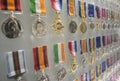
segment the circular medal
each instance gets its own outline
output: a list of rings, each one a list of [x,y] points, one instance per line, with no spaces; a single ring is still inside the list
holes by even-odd
[[[90,29],[92,29],[92,31],[95,27],[94,23],[92,22],[90,22]]]
[[[85,22],[81,22],[79,26],[80,30],[82,33],[86,33],[87,31],[87,27]]]
[[[38,76],[37,80],[40,81],[49,81],[49,76],[45,74],[44,75],[42,71],[40,71],[39,73],[38,71],[37,78]]]
[[[84,69],[87,63],[87,61],[85,57],[83,57],[81,63],[81,64],[83,67]]]
[[[106,25],[107,24],[103,23],[103,26],[102,26],[104,30],[106,29]]]
[[[4,35],[8,38],[16,38],[22,35],[23,31],[22,25],[20,21],[14,17],[11,17],[7,19],[2,23],[2,25],[1,29]]]
[[[34,23],[32,28],[32,32],[34,36],[39,37],[44,36],[46,34],[47,30],[45,22],[39,19],[37,19],[35,23]]]
[[[71,33],[75,33],[77,29],[77,25],[75,21],[71,21],[69,25],[69,29]]]
[[[58,81],[59,81],[63,80],[66,75],[66,69],[65,68],[61,68],[57,73],[57,77]]]

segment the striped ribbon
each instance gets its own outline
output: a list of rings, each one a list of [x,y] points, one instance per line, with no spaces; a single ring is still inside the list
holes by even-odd
[[[32,13],[37,14],[46,14],[45,3],[45,1],[43,0],[30,0],[30,9]]]
[[[94,5],[92,4],[88,4],[88,16],[90,17],[94,17]]]
[[[100,19],[100,7],[98,6],[96,6],[95,11],[96,9],[97,18]]]
[[[110,62],[108,57],[107,59],[107,68],[111,67],[110,66]]]
[[[68,44],[68,46],[71,56],[76,56],[77,52],[77,41],[75,40],[71,41],[69,41]]]
[[[96,67],[96,76],[97,78],[100,77],[101,71],[100,65],[99,63]]]
[[[62,9],[62,0],[51,0],[51,3],[52,7],[55,11],[59,11],[59,13]]]
[[[102,19],[106,19],[106,9],[102,8]]]
[[[97,37],[96,38],[96,48],[98,48],[98,50],[101,46],[101,37],[99,36]]]
[[[80,41],[81,53],[82,54],[86,54],[87,50],[88,52],[87,47],[87,39],[83,39],[81,40]]]
[[[9,77],[18,76],[23,73],[25,73],[27,69],[26,68],[26,61],[25,54],[23,50],[17,50],[19,51],[11,52],[7,52],[6,55],[7,71],[8,78]]]
[[[75,0],[67,0],[67,11],[70,16],[75,16]]]
[[[21,11],[21,7],[20,0],[0,0],[0,10],[15,11]]]
[[[102,36],[102,42],[103,46],[106,46],[107,45],[107,41],[106,36]]]
[[[105,72],[106,68],[106,62],[104,60],[101,65],[101,71],[102,73]]]
[[[94,68],[90,70],[90,81],[95,81],[95,72]]]
[[[79,16],[84,19],[85,17],[86,19],[86,2],[80,1],[81,0],[78,1],[79,11]]]
[[[95,43],[94,38],[89,38],[89,50],[90,52],[94,52],[95,48]]]
[[[65,47],[63,42],[55,44],[54,45],[54,60],[55,64],[57,64],[62,63],[66,61],[65,51]]]
[[[84,73],[84,74],[80,76],[80,81],[88,81],[89,79],[88,80],[89,74],[90,73]]]
[[[39,46],[34,48],[33,49],[34,63],[34,69],[35,71],[42,70],[48,67],[49,67],[48,57],[48,53],[47,49],[48,51],[47,46]]]

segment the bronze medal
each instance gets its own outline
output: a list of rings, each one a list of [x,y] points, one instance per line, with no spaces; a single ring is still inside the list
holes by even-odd
[[[106,23],[103,23],[102,27],[105,31],[106,27]]]
[[[75,21],[71,21],[69,25],[69,29],[71,33],[75,33],[77,30],[77,25]]]
[[[108,23],[108,29],[112,28],[111,27],[110,23],[109,25]]]
[[[32,32],[34,36],[39,37],[40,37],[44,36],[47,32],[46,24],[45,23],[43,20],[37,19],[34,24],[32,28]]]
[[[16,38],[22,35],[23,31],[22,25],[20,21],[14,17],[11,17],[9,18],[4,21],[3,21],[1,29],[4,35],[8,38]]]
[[[87,27],[85,22],[81,22],[79,26],[79,28],[82,33],[86,33],[87,31]]]

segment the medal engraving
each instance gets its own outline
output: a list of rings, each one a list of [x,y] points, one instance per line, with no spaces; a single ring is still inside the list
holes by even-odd
[[[71,33],[75,33],[77,29],[77,25],[75,21],[71,21],[69,25],[69,29]]]
[[[4,35],[8,38],[16,38],[22,35],[23,31],[22,25],[19,20],[14,17],[11,17],[7,19],[2,23],[2,25],[1,29]]]
[[[65,68],[61,68],[57,73],[57,77],[58,81],[60,81],[64,79],[66,75],[66,69]]]
[[[32,28],[32,32],[34,36],[39,37],[44,36],[46,34],[47,30],[45,22],[39,19],[37,19]]]
[[[87,27],[85,22],[81,22],[79,26],[80,30],[82,33],[86,33],[87,31]]]
[[[53,24],[52,25],[52,29],[54,33],[59,34],[63,32],[64,26],[61,20],[60,19],[60,13],[57,12],[55,20]]]
[[[92,22],[90,22],[90,29],[92,29],[92,31],[95,27],[94,23]]]
[[[77,65],[76,58],[74,57],[72,57],[70,69],[70,73],[76,72],[78,68],[78,63]]]

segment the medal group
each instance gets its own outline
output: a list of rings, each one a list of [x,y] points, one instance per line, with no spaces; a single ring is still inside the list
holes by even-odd
[[[118,0],[113,1],[111,0],[64,0],[50,0],[50,4],[52,8],[56,15],[52,24],[51,27],[52,33],[58,35],[62,35],[64,32],[65,27],[62,21],[61,13],[62,14],[63,5],[66,5],[68,17],[71,19],[69,23],[68,28],[70,32],[72,35],[77,33],[77,30],[80,31],[79,36],[80,38],[78,42],[77,38],[73,40],[70,40],[65,43],[66,41],[62,41],[54,44],[52,48],[53,48],[54,63],[55,71],[54,75],[56,79],[55,81],[65,81],[66,77],[69,74],[74,76],[75,77],[71,80],[67,79],[67,80],[72,81],[117,81],[120,75],[120,62],[119,64],[120,58],[120,43],[119,38],[118,31],[120,28],[120,13],[119,11],[120,5]],[[10,16],[2,22],[1,29],[2,33],[8,38],[10,39],[14,39],[19,37],[22,36],[24,29],[24,24],[20,23],[22,22],[14,15],[22,12],[20,1],[21,0],[0,0],[0,10],[4,12],[9,12],[7,13],[11,15]],[[51,81],[51,75],[49,75],[50,65],[49,49],[47,45],[38,45],[31,50],[33,51],[34,67],[33,65],[35,72],[36,80],[41,81]],[[27,72],[27,65],[26,61],[27,61],[25,53],[25,50],[18,50],[16,51],[6,52],[6,53],[7,75],[9,77],[14,77],[17,81],[21,81],[23,80],[22,75]],[[33,15],[31,16],[36,16],[36,18],[31,27],[33,36],[37,38],[37,39],[41,38],[46,35],[48,31],[47,24],[42,17],[48,14],[45,13],[47,13],[45,5],[45,0],[29,0],[30,4],[30,10]],[[76,18],[80,18],[80,22],[78,25],[76,21],[75,22]],[[79,77],[75,76],[75,74],[79,74]],[[66,63],[69,63],[69,66],[66,66]],[[67,56],[67,49],[69,54]],[[68,58],[69,56],[70,60],[66,58]],[[66,36],[62,37],[65,38]],[[64,4],[62,3],[65,2]]]

